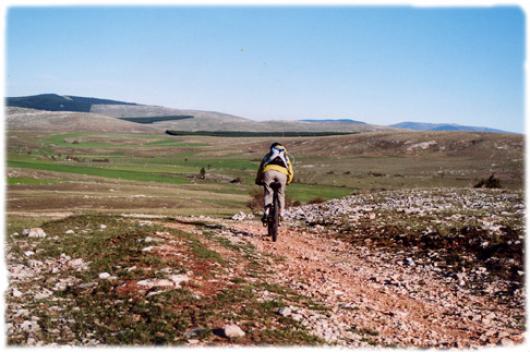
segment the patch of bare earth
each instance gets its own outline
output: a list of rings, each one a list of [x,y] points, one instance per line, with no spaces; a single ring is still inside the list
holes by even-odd
[[[287,285],[301,294],[309,296],[331,309],[332,314],[322,317],[318,323],[302,320],[303,324],[313,327],[313,332],[322,337],[328,342],[356,346],[376,345],[385,346],[450,347],[465,347],[502,344],[507,345],[522,342],[522,329],[512,324],[512,317],[522,312],[494,302],[486,297],[461,289],[442,280],[434,273],[416,266],[405,266],[396,264],[388,253],[380,250],[364,247],[360,250],[345,242],[335,239],[334,234],[324,234],[320,231],[302,231],[285,226],[281,228],[278,242],[274,243],[266,237],[266,231],[256,221],[224,222],[233,236],[239,236],[255,246],[259,252],[281,257],[282,261],[270,263],[270,269],[277,274],[269,278],[275,282]]]

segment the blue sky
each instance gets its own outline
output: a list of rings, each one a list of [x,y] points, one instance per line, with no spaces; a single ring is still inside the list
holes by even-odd
[[[6,92],[9,97],[53,92],[60,94],[99,97],[172,107],[221,111],[255,119],[351,118],[377,124],[389,124],[403,121],[446,122],[493,127],[522,133],[524,122],[524,13],[518,7],[461,8],[353,7],[13,7],[8,9],[6,51]]]

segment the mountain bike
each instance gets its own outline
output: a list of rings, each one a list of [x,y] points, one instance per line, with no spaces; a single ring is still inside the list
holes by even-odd
[[[272,242],[276,242],[278,234],[278,230],[280,217],[280,206],[278,192],[281,186],[281,184],[277,182],[274,182],[270,185],[273,190],[273,201],[270,207],[269,212],[267,217],[267,221],[268,235],[272,237]]]

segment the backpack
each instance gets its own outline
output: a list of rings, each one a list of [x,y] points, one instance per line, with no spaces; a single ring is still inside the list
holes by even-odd
[[[263,165],[264,166],[271,164],[278,165],[283,167],[288,168],[289,163],[289,159],[287,155],[285,147],[281,146],[271,148],[271,152],[265,157],[265,161]]]

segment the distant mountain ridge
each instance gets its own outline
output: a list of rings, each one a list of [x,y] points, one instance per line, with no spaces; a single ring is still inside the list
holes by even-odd
[[[163,132],[167,130],[182,131],[230,131],[253,132],[310,132],[314,133],[387,131],[391,128],[363,123],[353,123],[349,121],[322,122],[318,121],[287,121],[283,120],[263,121],[258,121],[221,112],[200,110],[170,108],[161,106],[140,104],[107,99],[89,98],[75,96],[52,94],[40,94],[40,95],[20,97],[9,97],[5,99],[7,107],[8,128],[21,128],[39,130],[43,128],[49,129],[54,128],[58,130],[96,130],[98,121],[105,121],[105,128],[111,129],[112,121],[116,121],[116,132],[124,129],[135,130],[139,129],[138,125],[142,125],[156,131]]]
[[[31,96],[15,97],[6,97],[6,106],[52,111],[90,112],[93,105],[99,104],[118,105],[137,105],[136,103],[132,103],[106,99],[73,96],[53,94],[50,93]]]
[[[298,121],[309,122],[315,122],[334,123],[344,123],[363,124],[367,124],[366,122],[345,118],[334,119],[330,118],[325,118],[323,119],[303,119]]]
[[[451,131],[474,132],[479,132],[502,133],[511,133],[506,131],[501,130],[487,127],[472,126],[462,125],[450,123],[434,123],[414,122],[410,122],[402,122],[395,124],[389,125],[389,127],[408,129],[419,131]]]
[[[40,126],[37,122],[39,116],[50,121],[57,117],[49,112],[59,113],[64,112],[84,113],[84,115],[64,114],[60,115],[63,122],[76,120],[75,126],[83,125],[83,128],[93,128],[89,125],[104,116],[120,121],[125,121],[135,124],[148,124],[160,131],[170,130],[185,131],[235,131],[258,132],[349,132],[394,131],[398,129],[405,129],[419,131],[451,131],[474,132],[509,133],[501,130],[485,127],[481,127],[444,123],[403,122],[387,126],[376,125],[348,118],[330,118],[304,119],[296,121],[288,120],[258,121],[221,112],[172,108],[106,99],[54,94],[50,93],[31,96],[5,98],[5,102],[12,117],[10,121],[19,127],[24,115],[30,114],[32,118],[26,121],[33,124],[37,130]],[[33,112],[20,110],[12,110],[17,109],[33,109]],[[109,129],[112,119],[105,122]],[[116,128],[124,127],[124,124],[116,124]]]

